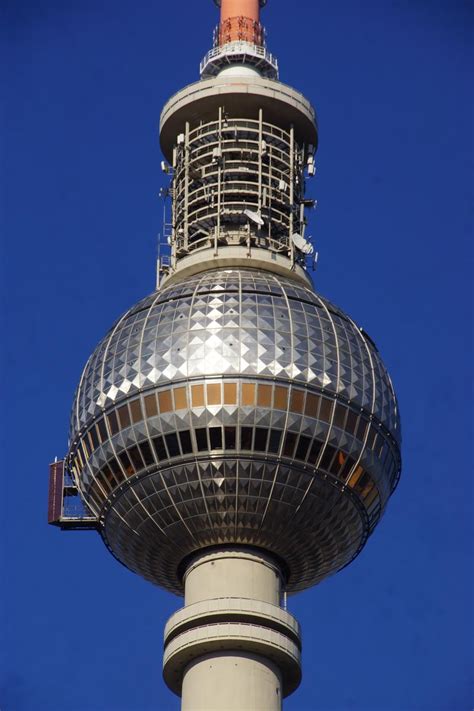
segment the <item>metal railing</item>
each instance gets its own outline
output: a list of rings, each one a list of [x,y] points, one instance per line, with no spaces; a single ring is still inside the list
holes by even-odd
[[[270,53],[265,47],[244,41],[235,41],[223,45],[214,47],[208,51],[200,64],[200,73],[202,77],[210,76],[214,76],[221,70],[227,66],[237,63],[242,63],[247,64],[260,70],[263,76],[271,78],[278,78],[278,62],[275,56]]]
[[[243,244],[262,247],[277,252],[289,253],[291,249],[290,235],[303,230],[300,206],[304,193],[304,149],[296,144],[292,133],[263,120],[263,111],[258,120],[246,118],[230,118],[220,109],[218,119],[205,123],[182,135],[176,147],[173,177],[173,243],[178,258],[189,252],[213,246]]]

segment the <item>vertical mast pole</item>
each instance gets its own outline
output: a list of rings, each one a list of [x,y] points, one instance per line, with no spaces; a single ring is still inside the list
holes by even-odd
[[[263,149],[263,112],[261,108],[259,110],[259,126],[258,139],[259,143],[258,150],[258,213],[261,217],[262,203],[262,171]]]
[[[290,131],[290,170],[289,201],[290,212],[289,217],[289,233],[288,237],[290,250],[290,259],[292,264],[294,264],[295,257],[294,252],[294,246],[292,236],[294,231],[293,226],[294,218],[293,214],[294,202],[294,128],[292,124]]]
[[[220,235],[221,227],[221,192],[222,170],[222,106],[219,107],[218,122],[218,147],[219,151],[218,162],[218,179],[217,210],[217,221],[214,238],[214,256],[217,256],[218,252],[218,239]]]
[[[189,237],[189,223],[188,219],[189,199],[189,159],[190,153],[189,142],[190,126],[189,122],[186,122],[185,129],[185,179],[184,202],[184,248],[186,252],[188,251]]]

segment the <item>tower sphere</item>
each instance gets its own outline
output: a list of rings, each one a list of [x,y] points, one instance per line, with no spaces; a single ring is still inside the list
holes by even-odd
[[[182,594],[182,574],[189,556],[203,548],[231,544],[250,546],[272,553],[280,563],[290,592],[307,588],[349,563],[358,553],[378,521],[397,482],[400,469],[400,429],[396,398],[388,375],[373,341],[341,310],[295,279],[267,271],[248,269],[213,269],[163,287],[125,312],[99,344],[84,369],[73,405],[68,462],[82,496],[99,520],[99,530],[112,553],[129,568],[166,589]]]

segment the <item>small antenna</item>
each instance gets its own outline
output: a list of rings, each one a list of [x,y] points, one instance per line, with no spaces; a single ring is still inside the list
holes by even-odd
[[[264,225],[264,221],[258,212],[252,211],[248,209],[246,209],[243,214],[251,221],[258,225],[260,227]]]
[[[302,252],[307,255],[311,255],[314,251],[314,246],[298,233],[294,233],[291,238],[293,243],[296,247],[298,249]]]

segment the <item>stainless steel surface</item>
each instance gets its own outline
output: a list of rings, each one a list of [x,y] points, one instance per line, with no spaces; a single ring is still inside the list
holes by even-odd
[[[306,588],[348,563],[360,550],[380,516],[398,479],[400,430],[396,400],[389,377],[371,340],[340,310],[308,288],[281,276],[245,270],[212,270],[149,295],[120,318],[89,359],[79,385],[72,414],[69,464],[84,498],[100,518],[101,532],[111,551],[127,566],[154,582],[178,593],[182,591],[179,565],[188,554],[207,546],[235,543],[265,548],[285,564],[288,591]]]

